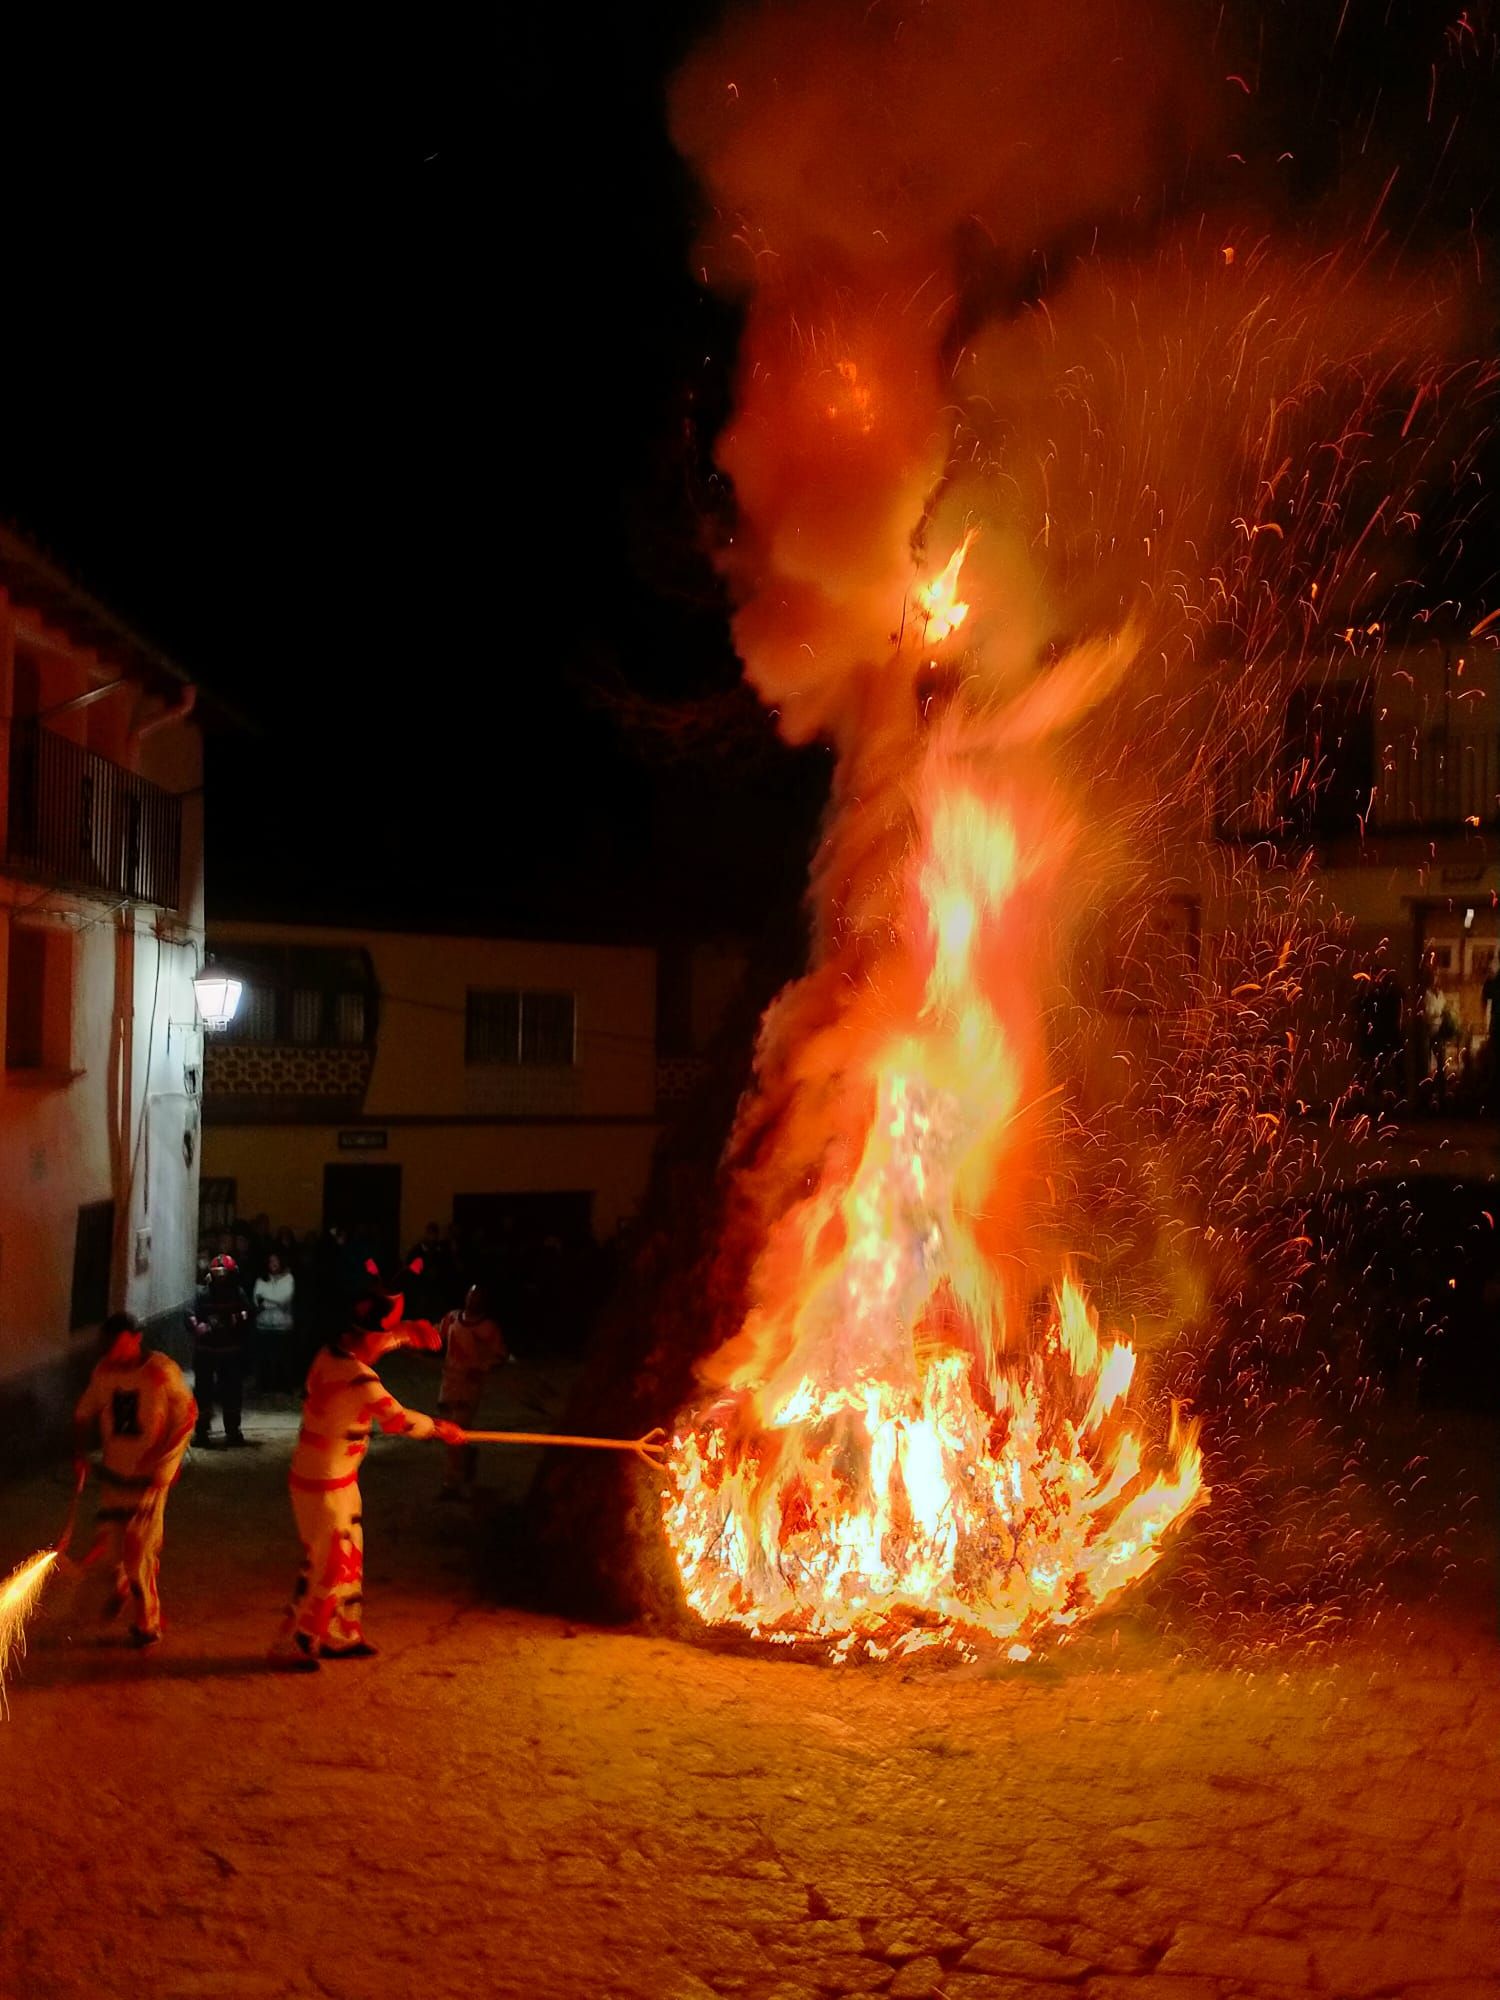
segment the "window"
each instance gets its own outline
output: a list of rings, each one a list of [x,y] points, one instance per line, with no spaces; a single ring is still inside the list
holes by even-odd
[[[1362,816],[1369,812],[1375,776],[1373,693],[1371,682],[1332,682],[1322,686],[1295,689],[1287,707],[1281,751],[1278,792],[1284,829],[1297,839],[1357,834]]]
[[[467,1064],[515,1064],[520,1062],[520,1030],[521,994],[515,991],[486,991],[469,989],[467,998],[465,1060]]]
[[[572,1067],[575,1061],[576,1025],[576,997],[573,993],[470,989],[467,995],[465,1061],[472,1066]]]
[[[199,1215],[198,1230],[200,1243],[211,1244],[216,1236],[231,1230],[237,1214],[237,1183],[235,1178],[202,1176],[199,1185]]]
[[[276,1038],[276,994],[274,989],[256,980],[252,974],[243,981],[241,999],[232,1019],[223,1032],[226,1039],[253,1042],[274,1042]]]
[[[323,995],[319,990],[297,989],[291,995],[290,1038],[294,1043],[305,1044],[318,1042],[321,1038],[323,1006]]]
[[[367,954],[321,947],[241,945],[232,942],[221,947],[226,961],[243,980],[243,994],[235,1018],[225,1031],[226,1041],[309,1047],[368,1046],[374,1041],[378,1004],[373,969]]]
[[[70,1325],[75,1329],[99,1323],[108,1315],[115,1207],[112,1199],[80,1206],[77,1214]]]
[[[14,654],[12,700],[12,715],[17,720],[35,718],[41,709],[42,665],[36,656],[18,646]]]
[[[5,1063],[7,1070],[67,1072],[71,1066],[72,1038],[72,938],[65,930],[11,922],[8,929],[5,1036]]]
[[[540,1066],[572,1066],[575,1054],[575,996],[570,993],[526,993],[521,996],[521,1064]]]
[[[34,1069],[43,1067],[45,1052],[46,935],[42,930],[11,925],[9,936],[5,1060],[7,1069]]]
[[[366,1012],[364,993],[341,993],[336,996],[334,1040],[342,1046],[358,1046],[364,1044]]]

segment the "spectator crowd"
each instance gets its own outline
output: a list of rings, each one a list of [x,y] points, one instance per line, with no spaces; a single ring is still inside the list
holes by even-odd
[[[555,1236],[526,1241],[511,1229],[468,1236],[431,1220],[403,1257],[395,1259],[372,1227],[336,1227],[301,1234],[263,1214],[235,1221],[200,1245],[198,1296],[188,1320],[201,1390],[205,1372],[211,1394],[199,1403],[230,1401],[235,1420],[224,1427],[231,1440],[239,1430],[236,1390],[251,1382],[259,1395],[298,1397],[315,1354],[345,1324],[350,1302],[376,1278],[404,1296],[407,1317],[436,1324],[462,1304],[477,1284],[512,1350],[539,1358],[576,1353],[611,1276],[612,1251],[564,1244]]]
[[[1361,1108],[1395,1115],[1500,1116],[1500,971],[1492,965],[1481,985],[1465,984],[1440,963],[1437,952],[1424,952],[1415,989],[1407,992],[1389,966],[1360,976],[1354,1020],[1354,1046],[1360,1067],[1356,1100]]]

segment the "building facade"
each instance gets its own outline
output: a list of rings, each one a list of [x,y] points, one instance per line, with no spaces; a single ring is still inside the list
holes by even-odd
[[[1194,1053],[1218,1046],[1230,996],[1244,996],[1251,1015],[1265,991],[1280,1033],[1295,1029],[1297,1101],[1338,1143],[1323,1148],[1330,1175],[1368,1177],[1439,1160],[1456,1174],[1489,1175],[1500,1169],[1500,1077],[1485,990],[1500,953],[1500,654],[1490,636],[1469,647],[1415,641],[1395,646],[1374,632],[1345,635],[1279,703],[1253,753],[1228,745],[1189,838],[1165,855],[1157,893],[1088,913],[1075,976],[1089,1022],[1083,1102],[1088,1114],[1125,1100],[1181,1026]],[[1381,1135],[1393,1122],[1416,1135],[1394,1148]],[[1293,971],[1279,984],[1275,970],[1289,948]],[[1440,1037],[1430,1031],[1435,1009],[1446,1024]],[[1247,1099],[1253,1116],[1271,1107]]]
[[[65,1404],[103,1316],[122,1307],[163,1326],[176,1323],[194,1287],[202,1049],[193,984],[203,954],[202,751],[194,689],[183,673],[11,532],[0,529],[0,838],[0,1014],[5,1034],[0,1086],[0,1409],[22,1435],[30,1416],[45,1430]]]
[[[1323,908],[1344,920],[1352,949],[1366,965],[1387,965],[1413,1006],[1427,986],[1441,995],[1451,1027],[1445,1058],[1455,1074],[1487,1064],[1488,1012],[1483,989],[1500,956],[1500,653],[1493,633],[1467,645],[1435,641],[1387,647],[1379,634],[1365,635],[1368,651],[1351,642],[1292,695],[1279,742],[1258,765],[1236,767],[1220,827],[1230,841],[1293,855],[1312,850]]]
[[[657,1132],[657,955],[651,947],[445,936],[247,922],[214,924],[208,942],[216,961],[244,982],[237,1018],[206,1051],[203,1207],[205,1238],[234,1218],[262,1215],[299,1233],[342,1228],[392,1254],[416,1241],[429,1220],[480,1236],[512,1231],[579,1243],[607,1240],[642,1199]]]

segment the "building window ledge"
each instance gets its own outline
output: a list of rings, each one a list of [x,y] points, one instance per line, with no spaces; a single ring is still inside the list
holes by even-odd
[[[87,1075],[87,1070],[42,1066],[6,1067],[4,1074],[5,1083],[9,1087],[57,1088],[67,1086]]]

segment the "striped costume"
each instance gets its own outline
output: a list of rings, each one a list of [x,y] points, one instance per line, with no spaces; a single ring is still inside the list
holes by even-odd
[[[103,1439],[98,1530],[85,1562],[106,1558],[115,1571],[111,1610],[133,1603],[133,1633],[139,1640],[157,1637],[161,1628],[158,1575],[167,1493],[178,1475],[198,1410],[180,1367],[163,1353],[148,1353],[130,1361],[108,1356],[96,1365],[75,1412],[75,1424],[84,1432],[97,1422]]]
[[[359,1474],[374,1424],[387,1433],[426,1439],[435,1433],[432,1418],[403,1408],[364,1361],[324,1349],[318,1355],[307,1378],[302,1425],[290,1468],[291,1501],[304,1552],[303,1564],[273,1652],[334,1657],[364,1645],[362,1626],[363,1537]]]

